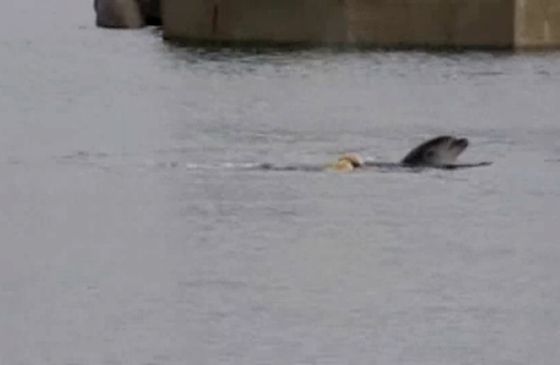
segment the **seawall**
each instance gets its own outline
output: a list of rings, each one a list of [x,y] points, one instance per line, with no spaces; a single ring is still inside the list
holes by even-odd
[[[236,42],[303,43],[395,47],[474,47],[497,48],[526,48],[530,47],[549,48],[560,46],[560,0],[162,0],[164,38],[188,42]]]

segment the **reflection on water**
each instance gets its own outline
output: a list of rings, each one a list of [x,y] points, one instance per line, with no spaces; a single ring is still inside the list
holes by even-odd
[[[0,23],[0,109],[2,113],[0,168],[0,310],[0,363],[5,364],[487,364],[553,364],[560,355],[557,344],[560,319],[558,269],[560,130],[559,123],[560,53],[452,53],[310,50],[249,50],[184,48],[162,42],[156,29],[118,32],[94,28],[91,5],[67,0],[60,9],[32,0],[10,4]],[[469,137],[471,144],[461,161],[494,161],[492,166],[468,170],[337,174],[253,169],[264,164],[321,166],[350,151],[375,161],[399,161],[411,147],[439,133]]]

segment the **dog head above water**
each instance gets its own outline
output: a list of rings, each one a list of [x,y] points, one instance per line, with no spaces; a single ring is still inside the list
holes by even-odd
[[[360,155],[354,154],[345,154],[339,158],[337,162],[329,166],[329,170],[336,171],[351,171],[364,165],[364,161]]]

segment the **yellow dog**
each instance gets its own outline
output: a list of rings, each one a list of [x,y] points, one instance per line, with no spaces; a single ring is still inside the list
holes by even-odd
[[[364,161],[360,155],[354,154],[345,154],[339,158],[338,161],[328,166],[328,171],[346,172],[353,171],[354,169],[362,167],[364,165]]]

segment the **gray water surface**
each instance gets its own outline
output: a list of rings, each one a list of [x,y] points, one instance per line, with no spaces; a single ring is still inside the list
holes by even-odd
[[[162,41],[157,29],[118,31],[95,29],[91,4],[87,1],[59,0],[57,8],[45,1],[23,0],[4,5],[0,25],[0,363],[10,365],[124,365],[399,364],[431,365],[468,364],[557,364],[560,357],[560,97],[560,54],[376,52],[210,50],[178,47]],[[454,171],[392,172],[365,171],[349,174],[259,171],[246,168],[258,164],[329,163],[345,152],[357,152],[372,160],[397,161],[413,146],[437,134],[454,134],[470,138],[471,146],[460,158],[462,162],[493,161],[492,167]]]

